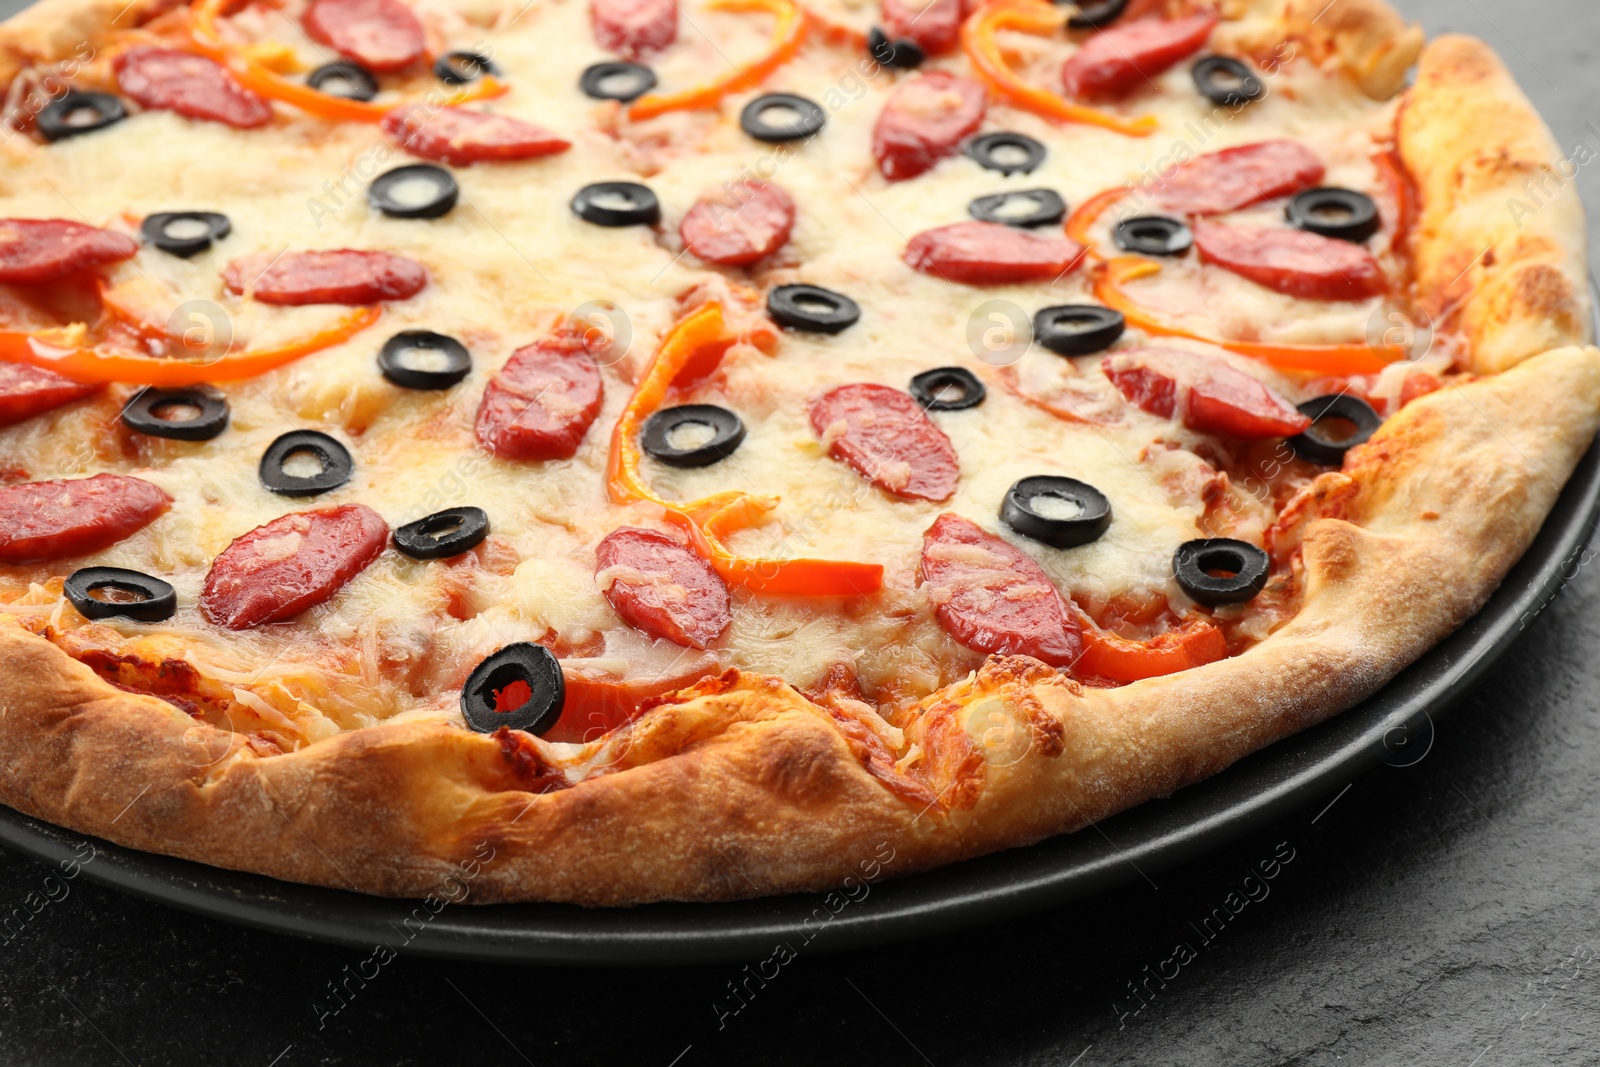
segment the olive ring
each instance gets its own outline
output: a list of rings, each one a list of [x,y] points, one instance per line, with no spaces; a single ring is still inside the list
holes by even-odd
[[[1034,476],[1020,479],[1007,490],[1000,513],[1001,520],[1013,530],[1036,541],[1059,548],[1077,547],[1095,541],[1105,533],[1113,517],[1109,499],[1095,487],[1076,479],[1058,476]],[[1068,515],[1051,515],[1040,510],[1036,502],[1040,497],[1062,502],[1076,513]]]
[[[549,650],[538,644],[519,642],[507,646],[487,657],[473,670],[462,689],[460,701],[465,722],[476,732],[489,733],[505,728],[541,735],[553,728],[560,719],[565,699],[565,685],[560,664]],[[499,698],[518,681],[527,689],[528,695],[521,704],[503,711],[498,709]]]
[[[147,622],[161,621],[172,617],[176,611],[176,593],[174,587],[165,581],[137,571],[112,567],[88,567],[75,571],[65,579],[63,591],[69,601],[84,617],[92,620],[116,616]],[[96,590],[111,589],[134,596],[132,600],[102,600],[92,595]]]
[[[1172,559],[1177,583],[1191,599],[1208,606],[1239,603],[1252,599],[1264,588],[1268,575],[1270,559],[1264,550],[1246,542],[1225,538],[1191,540],[1179,546]]]
[[[130,399],[121,412],[120,419],[132,431],[150,436],[189,441],[212,440],[225,430],[229,421],[229,406],[225,398],[209,389],[189,388],[170,390],[147,387]],[[190,418],[165,418],[160,414],[161,408],[194,408],[198,412]]]
[[[1314,463],[1330,466],[1341,465],[1347,450],[1369,439],[1383,421],[1374,408],[1364,400],[1349,393],[1322,396],[1298,405],[1300,413],[1312,419],[1312,424],[1303,432],[1288,439],[1288,446],[1300,457]],[[1326,419],[1344,419],[1354,425],[1354,433],[1335,440],[1324,432]]]
[[[1033,329],[1035,340],[1048,349],[1063,356],[1088,355],[1108,349],[1124,334],[1125,318],[1121,312],[1098,305],[1059,305],[1042,309],[1034,316]]]
[[[645,421],[640,437],[641,446],[653,457],[669,466],[688,468],[707,466],[729,456],[740,447],[746,435],[746,429],[741,419],[733,412],[715,405],[693,404],[658,410]],[[711,428],[713,437],[701,444],[685,448],[672,444],[673,433],[681,427],[691,425]]]
[[[912,378],[909,385],[909,393],[927,411],[952,411],[970,409],[982,403],[986,397],[986,387],[970,370],[956,365],[922,372]],[[954,396],[947,395],[952,391],[956,392]]]
[[[261,459],[258,473],[263,486],[273,493],[297,497],[318,495],[344,485],[352,476],[354,468],[353,458],[343,444],[326,434],[317,431],[297,430],[285,433],[272,442]],[[322,470],[305,476],[287,474],[284,468],[291,456],[308,453],[315,456],[322,462]]]

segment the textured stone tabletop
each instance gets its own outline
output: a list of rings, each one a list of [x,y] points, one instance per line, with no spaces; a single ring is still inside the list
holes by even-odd
[[[327,989],[370,954],[293,940],[175,912],[78,880],[8,941],[0,934],[0,1065],[84,1065],[539,1064],[863,1064],[1246,1065],[1417,1064],[1480,1067],[1600,1063],[1600,567],[1587,567],[1532,624],[1475,695],[1440,722],[1431,752],[1411,768],[1380,767],[1268,832],[1111,894],[1020,920],[904,946],[792,961],[739,1005],[727,988],[745,977],[739,966],[647,971],[561,971],[444,964],[399,956],[333,1014]],[[1581,141],[1600,157],[1600,7],[1591,0],[1399,0],[1433,34],[1456,29],[1482,36],[1501,52],[1569,152]],[[47,868],[0,851],[0,907],[44,890]],[[1600,161],[1578,173],[1592,221],[1600,219]],[[1224,923],[1205,921],[1233,895],[1249,901]],[[1276,874],[1243,898],[1243,878],[1265,866]]]

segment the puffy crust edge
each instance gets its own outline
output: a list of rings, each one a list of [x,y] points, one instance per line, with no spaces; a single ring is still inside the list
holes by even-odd
[[[0,90],[9,85],[21,70],[60,61],[79,54],[85,46],[96,49],[114,34],[137,27],[154,16],[176,5],[179,0],[41,0],[0,24]]]
[[[663,899],[718,900],[837,886],[847,877],[899,875],[1072,830],[1215,773],[1250,752],[1332,715],[1368,695],[1477,610],[1531,540],[1600,423],[1600,349],[1568,348],[1534,357],[1502,375],[1442,390],[1407,406],[1330,478],[1345,486],[1343,516],[1314,519],[1304,535],[1305,607],[1289,624],[1237,658],[1112,690],[1085,689],[1025,658],[998,660],[931,700],[913,737],[926,748],[925,766],[898,785],[870,767],[830,713],[773,677],[728,674],[604,739],[588,754],[611,768],[565,789],[539,793],[561,751],[525,735],[484,736],[441,725],[401,724],[359,730],[287,755],[260,756],[240,736],[199,723],[164,701],[115,689],[48,642],[11,623],[0,626],[0,676],[13,680],[0,726],[0,801],[41,818],[125,844],[293,880],[388,895],[623,904]]]
[[[1574,180],[1561,169],[1566,163],[1551,132],[1491,48],[1470,36],[1446,35],[1431,42],[1423,54],[1416,81],[1403,102],[1398,123],[1398,148],[1420,196],[1420,213],[1413,237],[1417,290],[1424,309],[1434,316],[1456,315],[1469,342],[1472,370],[1495,373],[1549,348],[1592,341],[1585,220]]]

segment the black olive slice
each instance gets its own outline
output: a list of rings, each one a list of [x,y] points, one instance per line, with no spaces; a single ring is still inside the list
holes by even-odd
[[[1359,243],[1364,242],[1378,230],[1380,223],[1378,207],[1369,196],[1353,190],[1335,187],[1322,187],[1305,191],[1292,198],[1286,209],[1287,220],[1296,228],[1323,236]]]
[[[1268,578],[1269,556],[1261,548],[1236,539],[1217,538],[1193,540],[1180,545],[1173,558],[1176,580],[1185,593],[1196,602],[1210,606],[1245,602],[1260,593]]]
[[[1265,93],[1265,87],[1254,71],[1242,61],[1234,57],[1215,55],[1202,58],[1192,69],[1193,81],[1201,95],[1213,103],[1235,109],[1260,98]]]
[[[1059,223],[1066,214],[1066,203],[1054,190],[1041,188],[994,194],[976,198],[969,204],[968,212],[976,219],[1024,228]]]
[[[46,140],[53,142],[106,128],[127,117],[126,108],[119,98],[108,93],[72,90],[48,104],[38,113],[35,127]]]
[[[507,646],[487,657],[470,674],[461,692],[461,707],[465,720],[475,732],[491,733],[503,727],[540,735],[554,727],[561,716],[565,698],[565,686],[560,664],[549,650],[538,644],[519,642]],[[497,709],[521,697],[521,703],[503,710]]]
[[[1009,488],[999,513],[1003,522],[1018,533],[1056,548],[1069,548],[1091,543],[1103,535],[1112,519],[1110,502],[1099,490],[1077,479],[1057,476],[1035,476],[1021,479]]]
[[[635,63],[619,62],[600,62],[587,67],[580,77],[579,86],[581,91],[591,98],[603,100],[614,100],[626,103],[635,100],[657,85],[657,77],[650,68]]]
[[[165,620],[173,616],[176,610],[176,595],[174,587],[165,581],[137,571],[112,567],[90,567],[77,570],[66,578],[63,593],[84,618],[99,619],[116,616],[149,622]],[[110,598],[95,597],[94,592],[108,589],[117,595]]]
[[[407,556],[421,560],[443,559],[460,555],[481,543],[489,532],[489,520],[486,512],[481,508],[466,506],[443,510],[399,527],[394,531],[393,540],[397,549]]]
[[[813,101],[797,95],[782,93],[773,93],[759,96],[746,105],[740,116],[741,128],[751,137],[764,142],[775,143],[785,142],[813,136],[825,126],[828,117],[822,108]],[[768,112],[781,111],[790,113],[778,122],[768,121]]]
[[[317,431],[298,430],[285,433],[272,442],[264,454],[259,466],[259,477],[264,487],[280,495],[300,497],[317,495],[342,486],[350,479],[354,468],[353,459],[345,446],[331,436]],[[312,455],[321,462],[322,470],[309,475],[293,475],[284,470],[286,463],[295,455]]]
[[[446,53],[437,59],[433,67],[434,75],[449,86],[461,85],[475,80],[484,75],[498,75],[499,69],[487,56],[476,52],[459,50]]]
[[[131,431],[152,436],[189,441],[211,440],[221,434],[229,423],[229,407],[226,400],[219,394],[204,388],[188,388],[168,390],[149,387],[140,391],[126,404],[121,413],[121,420]],[[173,417],[186,409],[195,413],[186,417]]]
[[[214,241],[226,238],[231,232],[231,222],[227,215],[211,212],[191,212],[156,213],[146,217],[141,224],[141,235],[144,241],[167,253],[183,258],[189,258],[211,247]]]
[[[431,331],[411,330],[398,333],[385,342],[378,356],[378,365],[383,376],[394,385],[412,390],[441,390],[450,388],[462,380],[472,370],[472,359],[466,347],[454,338]],[[407,362],[407,354],[416,351],[441,354],[443,358],[443,367],[420,367]]]
[[[860,319],[861,309],[857,303],[843,294],[812,285],[795,284],[776,287],[769,292],[767,305],[769,314],[779,325],[800,330],[833,334],[843,330]]]
[[[660,221],[661,213],[658,198],[647,186],[638,183],[621,181],[590,184],[580,189],[571,203],[572,210],[581,218],[593,224],[609,227],[620,227],[643,224],[654,225]]]
[[[1015,173],[1030,174],[1046,157],[1046,148],[1041,142],[1024,134],[1012,131],[999,131],[972,138],[965,145],[965,152],[981,166],[1008,176]]]
[[[429,219],[442,216],[452,210],[459,198],[459,187],[450,172],[434,164],[410,164],[391,169],[373,180],[366,191],[369,204],[387,216],[404,219]],[[424,186],[432,188],[421,197],[399,195],[403,186],[411,186],[420,192]]]
[[[1092,354],[1107,349],[1121,337],[1126,327],[1123,313],[1098,305],[1059,305],[1042,309],[1034,316],[1033,327],[1034,339],[1049,350],[1065,356],[1078,356]]]
[[[909,392],[926,411],[951,411],[969,409],[982,403],[986,397],[986,387],[972,372],[963,367],[953,366],[930,370],[918,374],[910,380]]]
[[[1071,29],[1098,29],[1103,28],[1121,16],[1128,5],[1129,0],[1102,0],[1097,3],[1074,3],[1075,13],[1069,17],[1067,24]]]
[[[373,100],[380,89],[375,75],[358,64],[348,61],[339,61],[326,64],[315,69],[306,77],[306,84],[311,88],[331,96],[361,102]]]
[[[1130,217],[1116,224],[1111,235],[1118,247],[1127,252],[1155,256],[1181,256],[1189,250],[1193,242],[1193,235],[1189,226],[1179,219],[1154,215]]]
[[[732,411],[714,405],[694,404],[658,410],[645,421],[640,437],[641,446],[652,456],[667,465],[683,468],[703,467],[724,459],[738,449],[746,436],[746,429],[740,418]],[[708,429],[713,433],[707,441],[687,447],[680,447],[672,442],[679,428],[690,426]]]
[[[892,42],[881,28],[874,26],[869,31],[867,42],[869,54],[882,65],[897,69],[916,69],[926,60],[926,54],[922,47],[913,40],[905,37]]]
[[[1296,455],[1314,463],[1331,466],[1340,466],[1348,449],[1367,441],[1384,420],[1365,400],[1347,393],[1322,396],[1298,405],[1298,410],[1314,421],[1304,432],[1288,439],[1287,443]],[[1332,434],[1334,420],[1347,424],[1348,433],[1337,437]]]

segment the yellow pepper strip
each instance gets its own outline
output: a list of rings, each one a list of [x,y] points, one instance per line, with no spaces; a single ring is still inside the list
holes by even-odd
[[[636,121],[652,118],[671,111],[711,109],[717,107],[726,96],[758,87],[761,82],[796,55],[807,35],[808,20],[794,0],[709,0],[707,7],[713,10],[741,12],[768,12],[776,18],[769,50],[756,60],[717,80],[677,93],[644,95],[629,108],[627,117]]]
[[[1025,82],[1009,66],[996,36],[1000,30],[1012,30],[1043,36],[1059,33],[1067,17],[1066,10],[1041,0],[990,0],[963,22],[961,33],[962,47],[980,77],[999,95],[1014,106],[1056,121],[1097,126],[1126,136],[1147,137],[1158,127],[1157,118],[1149,115],[1130,120],[1096,109],[1071,103],[1059,95]]]
[[[381,104],[352,100],[324,93],[284,76],[242,48],[224,42],[217,29],[216,20],[233,0],[196,0],[190,11],[191,35],[201,52],[228,67],[242,85],[264,97],[286,103],[315,116],[329,120],[376,123],[400,104]],[[475,100],[497,98],[509,91],[509,87],[486,74],[474,82],[439,100],[422,102],[451,106]],[[281,60],[272,64],[281,67]]]
[[[1138,257],[1120,257],[1110,261],[1099,272],[1094,283],[1095,297],[1106,306],[1121,312],[1127,323],[1153,336],[1180,337],[1216,345],[1234,353],[1258,359],[1282,370],[1333,375],[1373,374],[1405,355],[1404,349],[1381,348],[1362,343],[1327,345],[1276,344],[1219,340],[1208,338],[1165,322],[1126,293],[1122,287],[1127,282],[1157,273],[1162,269],[1158,263]]]

